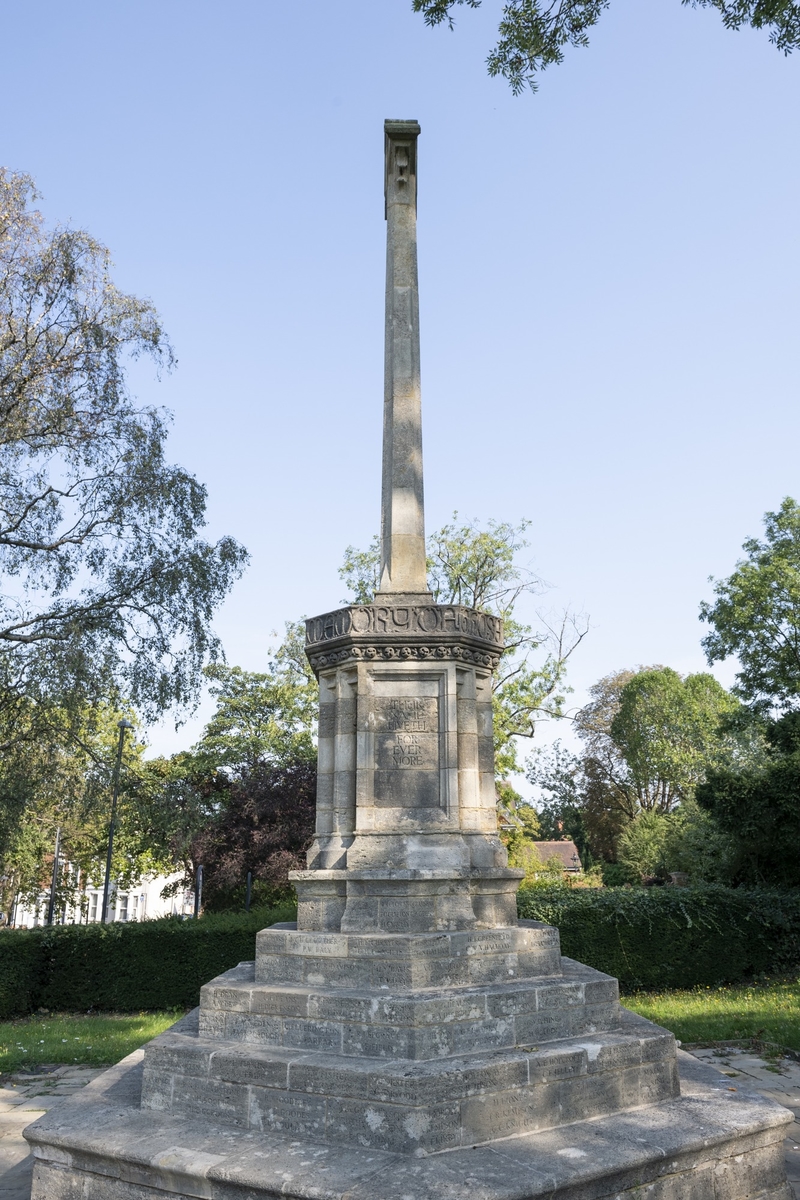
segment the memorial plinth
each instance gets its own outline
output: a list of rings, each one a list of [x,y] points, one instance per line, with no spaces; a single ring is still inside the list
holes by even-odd
[[[298,897],[298,921],[259,932],[254,962],[242,963],[203,987],[199,1010],[25,1131],[36,1156],[32,1200],[154,1200],[169,1196],[238,1200],[464,1200],[791,1200],[782,1165],[782,1139],[792,1114],[685,1059],[680,1064],[673,1035],[620,1007],[616,979],[562,957],[556,929],[516,918],[515,895],[522,873],[511,869],[497,831],[492,724],[492,675],[503,649],[502,622],[493,614],[432,602],[425,573],[415,216],[417,123],[386,122],[387,302],[381,581],[374,603],[344,607],[307,622],[307,655],[320,683],[317,824],[305,869],[291,875]]]
[[[493,745],[491,675],[503,649],[502,624],[497,617],[458,606],[400,603],[387,596],[387,603],[350,607],[307,621],[307,654],[320,682],[319,752],[316,837],[308,855],[309,870],[291,876],[298,893],[298,929],[348,932],[420,933],[501,926],[513,922],[520,872],[508,870],[506,853],[497,835]]]

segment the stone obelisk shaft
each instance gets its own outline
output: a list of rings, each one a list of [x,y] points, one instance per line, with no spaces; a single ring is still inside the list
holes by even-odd
[[[416,121],[385,121],[387,255],[384,426],[382,491],[381,572],[379,596],[428,596],[425,551],[421,413],[419,320],[416,230],[417,138],[421,129]]]

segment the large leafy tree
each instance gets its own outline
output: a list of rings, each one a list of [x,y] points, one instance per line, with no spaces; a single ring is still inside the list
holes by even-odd
[[[312,761],[317,757],[314,742],[318,712],[318,686],[303,651],[304,625],[289,623],[284,640],[271,661],[267,672],[250,672],[236,666],[213,664],[205,670],[211,695],[216,698],[216,709],[192,753],[211,768],[234,774],[253,771],[264,764],[282,764],[301,760]]]
[[[518,95],[526,86],[536,92],[538,74],[549,66],[563,62],[565,46],[588,46],[588,32],[597,22],[611,0],[564,0],[549,3],[545,0],[502,0],[498,42],[488,56],[487,66],[490,76],[501,76],[509,82],[514,93]],[[681,0],[693,7],[710,7],[719,10],[725,27],[734,30],[747,26],[768,31],[770,41],[787,55],[800,44],[800,5],[789,0]],[[444,24],[454,27],[454,10],[461,5],[475,9],[481,6],[482,0],[412,0],[413,11],[422,13],[429,27]]]
[[[183,868],[184,878],[173,889],[192,884],[200,862],[204,867],[209,904],[216,908],[242,899],[248,869],[258,883],[256,894],[264,900],[286,889],[286,871],[297,865],[313,834],[313,796],[316,774],[316,731],[318,712],[318,687],[304,652],[304,622],[286,624],[285,635],[263,673],[217,663],[204,671],[216,706],[199,740],[190,751],[145,763],[137,781],[138,811],[145,814],[156,845],[167,849],[174,864]],[[293,781],[298,784],[296,815],[291,815]]]
[[[710,675],[701,673],[682,676],[668,667],[654,667],[618,672],[604,678],[590,689],[591,701],[576,716],[576,729],[585,746],[584,769],[596,785],[606,790],[608,805],[628,820],[648,811],[667,813],[692,794],[697,783],[704,777],[707,767],[733,751],[734,743],[722,734],[722,720],[738,709],[738,702]]]
[[[743,545],[746,557],[739,561],[730,577],[715,583],[715,601],[701,605],[700,618],[712,627],[702,643],[710,664],[736,655],[740,664],[735,689],[742,699],[761,710],[786,710],[800,706],[800,507],[792,498],[786,497],[777,512],[768,512],[764,517],[765,533],[764,539],[750,538]]]
[[[162,369],[172,365],[172,351],[153,305],[121,292],[111,280],[108,250],[84,231],[63,227],[48,230],[36,208],[31,179],[0,170],[0,635],[0,723],[5,731],[30,727],[13,719],[17,707],[32,700],[38,713],[52,703],[66,709],[105,697],[122,696],[146,717],[194,699],[202,667],[220,649],[210,625],[214,611],[243,567],[246,551],[229,537],[212,544],[201,537],[207,492],[192,475],[165,460],[166,421],[163,412],[136,405],[126,384],[126,366],[131,359],[147,355]]]
[[[34,902],[49,883],[56,830],[60,830],[62,870],[57,895],[62,900],[90,882],[99,883],[104,878],[110,814],[111,781],[117,751],[120,713],[107,705],[85,707],[81,714],[49,709],[46,738],[20,736],[0,761],[0,889],[3,911],[8,912],[15,895]],[[133,732],[124,745],[111,875],[125,886],[150,871],[172,870],[172,859],[170,840],[160,835],[144,785],[151,767],[143,759],[145,745]]]
[[[457,512],[451,521],[432,533],[427,540],[427,572],[429,586],[437,604],[458,604],[491,612],[503,618],[506,647],[493,682],[496,768],[500,778],[518,769],[516,738],[533,738],[538,720],[562,715],[568,690],[565,681],[568,660],[588,632],[588,622],[568,612],[555,621],[537,613],[538,629],[520,620],[518,606],[523,597],[541,594],[542,582],[518,561],[527,543],[524,536],[528,521],[517,523],[489,521],[484,529],[476,522],[459,522]],[[348,546],[340,575],[351,593],[345,603],[370,603],[378,586],[380,551],[379,540],[375,537],[366,552]]]
[[[667,667],[648,667],[637,671],[623,670],[604,677],[590,689],[591,701],[576,715],[576,730],[583,743],[583,752],[575,756],[559,746],[531,757],[527,775],[540,791],[542,812],[563,820],[566,816],[578,834],[583,833],[593,854],[614,862],[622,833],[630,823],[650,814],[665,816],[692,803],[696,789],[710,768],[754,760],[758,754],[758,734],[749,723],[739,720],[740,703],[706,673],[683,676]],[[662,826],[649,818],[641,824],[641,836]]]
[[[670,668],[636,672],[621,690],[619,707],[610,724],[610,737],[626,769],[613,780],[637,811],[668,812],[690,797],[710,766],[730,758],[737,744],[723,733],[723,721],[739,709],[738,702],[710,674],[698,673],[683,677]]]

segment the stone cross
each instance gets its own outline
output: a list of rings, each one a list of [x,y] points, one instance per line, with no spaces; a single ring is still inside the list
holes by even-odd
[[[417,139],[421,128],[416,121],[386,120],[385,125],[385,187],[387,236],[385,370],[382,495],[380,598],[401,596],[430,599],[426,576],[421,419],[420,354],[416,222],[417,166]]]

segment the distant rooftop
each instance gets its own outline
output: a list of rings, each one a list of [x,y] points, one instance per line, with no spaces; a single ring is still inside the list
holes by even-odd
[[[573,873],[580,872],[582,868],[577,848],[574,842],[570,840],[561,840],[559,841],[535,841],[534,844],[543,863],[546,863],[554,857],[558,857],[562,862],[564,870]]]

